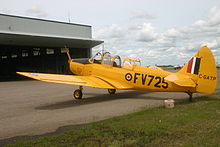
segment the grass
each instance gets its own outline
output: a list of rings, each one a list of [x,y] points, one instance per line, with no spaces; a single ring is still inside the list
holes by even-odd
[[[159,67],[162,68],[164,70],[175,70],[174,67]],[[178,70],[177,69],[177,71],[178,71]]]
[[[194,102],[182,102],[178,104],[172,109],[167,109],[163,107],[159,107],[145,110],[124,116],[118,117],[103,121],[90,124],[77,129],[71,129],[61,134],[39,138],[34,140],[24,140],[11,145],[6,145],[9,147],[18,147],[23,146],[27,147],[32,146],[36,147],[47,146],[51,146],[55,147],[60,146],[77,146],[82,147],[86,146],[93,147],[108,146],[112,147],[123,146],[129,147],[144,146],[156,147],[160,146],[183,147],[220,147],[220,95],[216,94],[209,97],[201,97],[194,99]]]

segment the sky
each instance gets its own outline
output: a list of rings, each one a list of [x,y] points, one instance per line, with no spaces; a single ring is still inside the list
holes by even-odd
[[[23,0],[0,0],[0,13],[46,19],[67,22],[91,25],[92,27],[92,31],[93,39],[105,41],[104,47],[106,51],[110,52],[114,55],[119,55],[123,58],[128,57],[141,60],[143,65],[165,65],[169,64],[174,65],[182,65],[190,59],[197,51],[202,46],[207,45],[213,52],[217,63],[220,64],[220,0],[79,0]],[[102,51],[103,45],[93,48],[93,54],[98,51]]]

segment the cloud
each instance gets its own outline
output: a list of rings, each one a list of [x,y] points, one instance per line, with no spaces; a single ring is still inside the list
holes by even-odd
[[[139,30],[137,32],[137,41],[148,42],[152,41],[156,38],[157,34],[154,32],[155,28],[156,27],[153,27],[151,23],[143,23],[140,27],[139,25]]]
[[[124,37],[125,33],[125,31],[119,26],[115,24],[113,24],[105,28],[99,30],[94,34],[95,36],[93,37],[98,38],[106,39],[104,38],[111,39],[109,38],[113,39],[111,38],[116,39],[114,38],[118,39]]]
[[[44,18],[48,16],[48,15],[40,6],[36,5],[32,7],[31,8],[26,10],[26,15],[32,16],[40,18]]]
[[[4,9],[0,10],[3,14],[11,14],[12,12],[12,11],[6,8],[2,8]]]
[[[193,26],[198,27],[204,26],[206,22],[203,20],[200,20],[196,21],[193,25]]]
[[[132,22],[125,27],[114,24],[95,32],[96,36],[100,39],[104,39],[106,48],[111,52],[122,56],[122,58],[127,57],[139,58],[142,60],[142,64],[146,65],[165,64],[182,65],[186,62],[197,52],[200,47],[205,45],[209,47],[213,52],[217,61],[220,62],[220,8],[213,7],[207,15],[205,20],[196,20],[193,24],[186,26],[178,28],[170,28],[160,33],[152,23],[144,22],[136,24]]]
[[[218,7],[214,7],[210,10],[209,19],[210,24],[215,25],[220,24],[220,9],[216,8]]]
[[[134,11],[133,13],[132,11],[132,15],[131,19],[155,19],[155,17],[154,16],[150,14],[145,11]]]
[[[177,29],[173,28],[170,29],[169,28],[165,34],[167,37],[175,38],[180,36],[181,34]]]

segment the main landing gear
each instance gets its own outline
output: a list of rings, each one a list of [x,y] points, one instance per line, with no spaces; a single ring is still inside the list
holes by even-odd
[[[189,96],[189,101],[192,102],[192,98],[193,94],[192,92],[186,92]]]
[[[74,98],[77,99],[82,99],[83,94],[82,93],[83,87],[81,86],[79,86],[79,89],[75,90],[73,94]]]
[[[79,89],[75,90],[73,94],[73,97],[76,99],[82,99],[83,93],[82,94],[83,87],[81,86],[79,86]],[[111,95],[116,93],[116,89],[108,89],[108,93],[111,94]]]
[[[108,93],[111,94],[115,94],[116,93],[116,89],[108,89]]]

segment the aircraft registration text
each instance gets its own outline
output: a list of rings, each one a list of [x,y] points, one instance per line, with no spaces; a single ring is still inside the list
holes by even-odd
[[[168,84],[165,80],[164,77],[157,76],[144,74],[138,73],[134,73],[134,79],[133,76],[131,73],[128,73],[125,75],[125,79],[128,81],[133,81],[133,83],[137,83],[138,80],[141,80],[142,85],[144,85],[151,86],[153,82],[154,83],[154,85],[152,86],[159,88],[164,88],[164,89],[168,88]],[[152,81],[156,81],[154,82]]]

